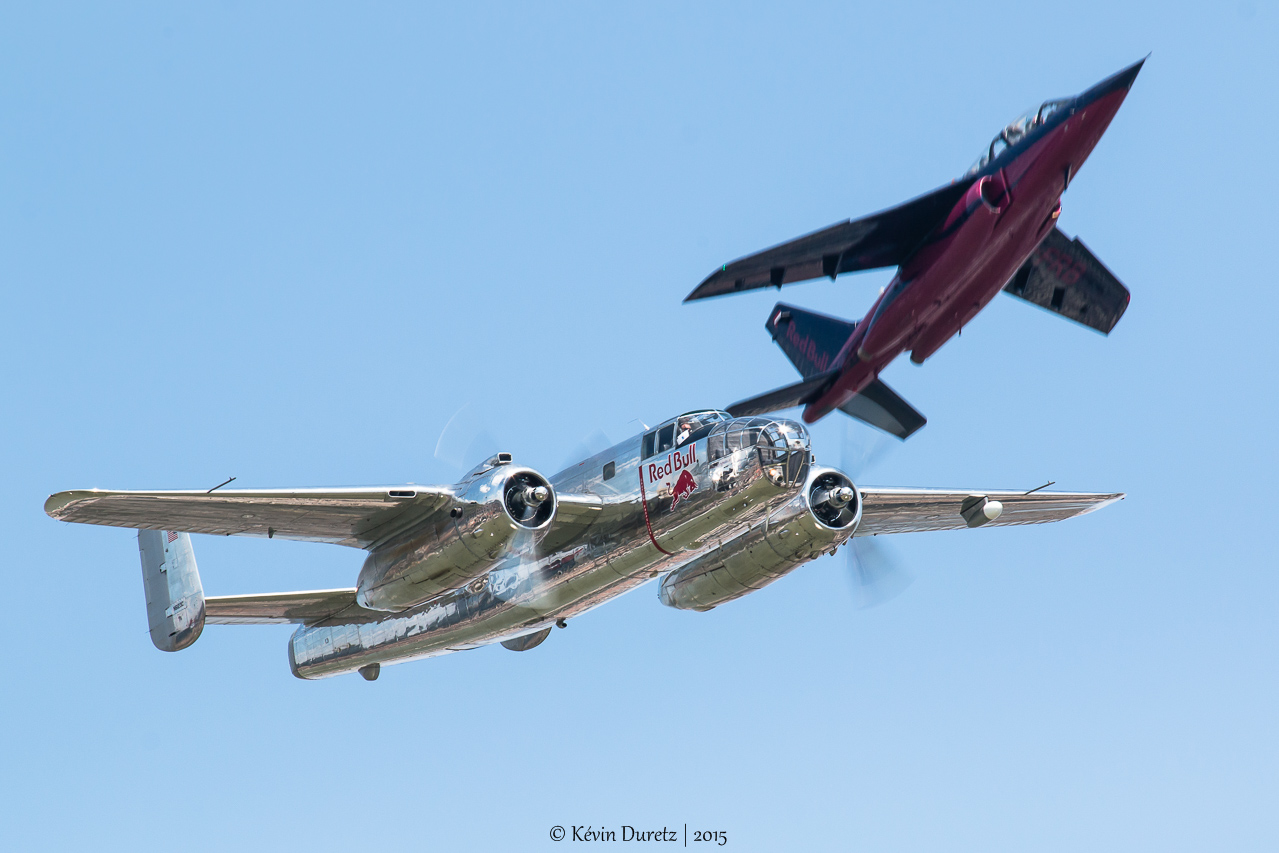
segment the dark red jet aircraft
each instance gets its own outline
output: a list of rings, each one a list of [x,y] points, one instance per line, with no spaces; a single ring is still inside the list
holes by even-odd
[[[804,405],[803,420],[811,424],[836,408],[904,439],[927,422],[922,416],[876,377],[904,350],[920,365],[963,328],[1001,289],[1108,335],[1130,301],[1127,289],[1076,239],[1072,241],[1054,226],[1061,210],[1060,197],[1111,122],[1144,63],[1144,59],[1075,97],[1049,101],[1007,126],[963,178],[902,205],[856,220],[846,221],[722,266],[704,280],[685,301],[857,271],[897,265],[899,270],[860,323],[852,323],[779,303],[770,315],[767,328],[805,378],[800,382],[736,404],[728,409],[735,417]]]

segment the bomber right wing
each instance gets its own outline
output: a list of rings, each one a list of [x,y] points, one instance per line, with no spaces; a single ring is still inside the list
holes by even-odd
[[[1124,498],[1124,493],[1034,492],[865,487],[861,489],[863,504],[862,520],[854,535],[859,536],[961,529],[975,526],[963,513],[983,498],[1002,503],[1002,513],[993,520],[985,522],[985,526],[1005,526],[1054,522],[1091,512]]]
[[[848,220],[723,265],[709,276],[686,298],[685,302],[769,286],[775,287],[825,276],[834,279],[837,274],[899,265],[945,217],[968,189],[972,180],[960,180],[899,205],[856,220]]]

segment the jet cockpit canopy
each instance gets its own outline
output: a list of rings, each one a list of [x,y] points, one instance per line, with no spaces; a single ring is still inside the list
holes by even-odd
[[[1050,116],[1072,103],[1073,98],[1046,101],[1036,109],[1027,112],[1010,122],[992,141],[983,155],[966,171],[965,176],[970,176],[980,171],[1005,150],[1021,141],[1034,130],[1047,122]]]

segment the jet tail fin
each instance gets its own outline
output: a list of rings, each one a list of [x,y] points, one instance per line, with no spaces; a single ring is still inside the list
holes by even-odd
[[[773,339],[805,379],[830,370],[835,366],[836,358],[856,328],[856,323],[779,302],[771,312],[765,326]]]
[[[173,652],[187,648],[197,640],[205,624],[205,600],[189,534],[156,530],[138,530],[138,538],[150,635],[153,643],[159,650]]]
[[[835,376],[837,358],[857,327],[856,323],[779,302],[770,313],[766,328],[794,366],[805,377],[805,381],[734,405],[752,409],[751,414],[759,413],[760,406],[787,403],[795,406],[820,396],[814,390],[824,390],[825,382],[817,383],[817,389],[811,384],[814,378],[830,372]],[[846,414],[903,440],[926,424],[926,418],[883,382],[877,379],[839,408]]]
[[[733,404],[726,409],[733,417],[745,417],[805,405],[819,398],[840,375],[839,355],[856,329],[856,323],[778,302],[764,325],[774,340],[804,378],[800,381]],[[877,379],[839,408],[846,414],[903,440],[926,424],[926,418],[883,382]]]

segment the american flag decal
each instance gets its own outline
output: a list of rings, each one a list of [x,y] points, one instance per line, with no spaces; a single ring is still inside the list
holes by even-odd
[[[178,537],[179,533],[175,531],[167,531],[167,543],[173,543],[176,539]]]

